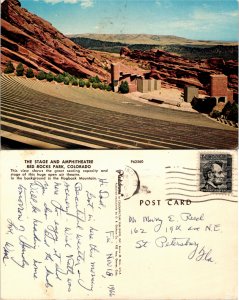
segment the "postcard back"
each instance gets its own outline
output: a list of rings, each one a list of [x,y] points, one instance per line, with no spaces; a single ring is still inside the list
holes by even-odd
[[[1,151],[1,299],[202,299],[237,299],[237,279],[237,151],[198,151],[194,150],[186,151],[150,151],[75,151],[70,153],[66,151],[49,151],[46,156],[44,151]]]

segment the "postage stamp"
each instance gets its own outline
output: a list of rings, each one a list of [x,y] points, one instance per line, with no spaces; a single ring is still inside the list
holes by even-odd
[[[200,191],[207,192],[232,192],[232,156],[229,154],[200,154]]]

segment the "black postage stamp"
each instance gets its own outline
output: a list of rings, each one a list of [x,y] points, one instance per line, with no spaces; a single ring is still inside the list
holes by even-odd
[[[232,156],[229,154],[200,154],[200,191],[207,192],[232,192]]]

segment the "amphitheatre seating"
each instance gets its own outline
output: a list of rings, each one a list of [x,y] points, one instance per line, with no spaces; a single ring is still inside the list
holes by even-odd
[[[237,135],[235,131],[230,131],[205,127],[198,128],[192,125],[176,123],[123,113],[79,103],[76,103],[79,99],[78,87],[63,86],[59,84],[41,82],[37,80],[27,79],[13,76],[1,75],[2,87],[2,107],[1,128],[3,137],[32,145],[38,148],[65,148],[124,149],[167,149],[234,148],[237,144]],[[95,92],[85,89],[85,93],[89,93],[90,97],[95,97]]]

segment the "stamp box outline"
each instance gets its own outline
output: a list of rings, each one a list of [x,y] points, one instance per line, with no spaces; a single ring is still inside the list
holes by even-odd
[[[232,193],[232,167],[233,169],[232,155],[228,153],[225,153],[199,152],[200,157],[199,162],[199,179],[198,186],[200,191],[203,192],[220,193],[220,194],[224,193],[229,194],[227,193]],[[219,163],[219,165],[222,169],[224,176],[225,176],[224,185],[222,188],[218,187],[219,188],[207,188],[204,186],[208,183],[204,177],[203,172],[203,167],[207,164],[212,164],[215,163],[215,164]]]

